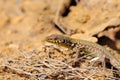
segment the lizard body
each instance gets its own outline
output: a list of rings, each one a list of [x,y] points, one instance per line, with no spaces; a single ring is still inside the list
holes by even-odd
[[[79,40],[64,36],[56,34],[55,34],[48,36],[46,39],[46,41],[51,43],[65,47],[73,50],[77,52],[78,51],[79,53],[79,50],[83,48],[90,52],[92,52],[97,53],[95,54],[99,57],[100,61],[102,59],[103,61],[106,57],[107,58],[109,59],[111,64],[116,68],[119,70],[120,70],[120,62],[107,50],[103,47],[98,44],[91,42],[83,40]]]

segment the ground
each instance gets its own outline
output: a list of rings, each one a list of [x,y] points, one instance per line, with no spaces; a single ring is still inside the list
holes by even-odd
[[[66,0],[68,1],[60,0],[0,0],[0,56],[0,80],[39,80],[46,80],[44,79],[53,80],[59,79],[62,80],[71,80],[69,79],[78,80],[82,80],[86,78],[86,79],[95,80],[119,79],[120,77],[119,72],[115,72],[111,69],[106,69],[107,78],[103,72],[103,68],[97,67],[91,67],[95,69],[83,69],[86,65],[85,63],[81,64],[84,66],[76,66],[79,68],[73,67],[71,66],[73,57],[69,54],[71,51],[66,49],[62,47],[59,48],[55,46],[48,45],[45,40],[46,37],[52,34],[59,34],[66,35],[73,38],[87,40],[91,42],[97,43],[105,47],[120,61],[120,13],[119,15],[120,7],[120,1],[118,0]]]

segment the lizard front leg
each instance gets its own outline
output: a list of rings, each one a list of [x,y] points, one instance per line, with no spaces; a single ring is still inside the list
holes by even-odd
[[[101,56],[94,52],[89,52],[86,48],[82,47],[84,48],[74,48],[73,51],[77,53],[76,54],[74,60],[74,66],[75,66],[79,67],[81,63],[84,63],[82,62],[87,63],[89,64],[85,64],[91,66],[95,65],[93,66],[98,66],[98,63],[102,63],[102,66],[106,67],[105,66],[105,55],[101,55]],[[89,61],[88,62],[88,60],[89,60]],[[97,64],[96,65],[96,63],[97,63]]]

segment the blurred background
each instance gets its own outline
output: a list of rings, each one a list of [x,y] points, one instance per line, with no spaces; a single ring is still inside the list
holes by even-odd
[[[87,40],[92,42],[96,42],[101,45],[106,47],[113,51],[113,55],[118,59],[120,60],[120,4],[120,0],[0,0],[0,63],[4,64],[4,68],[1,64],[0,73],[0,79],[3,80],[18,80],[17,77],[21,80],[25,80],[26,78],[30,80],[38,80],[35,78],[29,78],[25,75],[17,75],[18,73],[13,70],[11,71],[6,71],[5,64],[6,66],[5,60],[6,60],[6,62],[10,61],[8,60],[5,59],[11,58],[9,59],[13,58],[18,59],[18,62],[21,62],[21,58],[19,52],[22,51],[22,53],[25,53],[24,56],[28,55],[27,53],[33,54],[30,52],[36,53],[40,53],[41,50],[42,52],[42,48],[44,45],[44,41],[45,37],[51,34],[60,34],[70,36],[73,38]]]

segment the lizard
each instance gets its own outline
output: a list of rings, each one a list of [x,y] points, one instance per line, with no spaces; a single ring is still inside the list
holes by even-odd
[[[118,70],[120,71],[120,61],[111,54],[107,49],[96,43],[84,40],[75,39],[65,36],[57,34],[53,34],[49,36],[47,36],[45,40],[50,43],[51,43],[61,46],[65,47],[69,49],[73,49],[71,50],[76,51],[77,55],[80,53],[80,49],[84,49],[83,48],[90,52],[92,52],[96,53],[96,55],[100,58],[98,60],[104,61],[105,59],[106,58],[110,60],[110,62],[112,65],[113,66]]]

